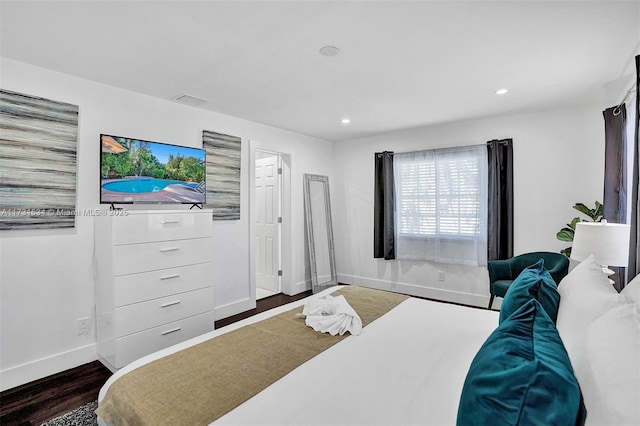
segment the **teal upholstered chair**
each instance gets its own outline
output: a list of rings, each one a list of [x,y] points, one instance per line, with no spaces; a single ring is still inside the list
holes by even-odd
[[[556,283],[559,284],[563,277],[568,274],[569,260],[564,254],[549,252],[533,252],[523,254],[504,260],[499,260],[489,261],[487,266],[489,274],[490,286],[490,299],[488,308],[490,310],[495,296],[504,297],[510,285],[524,269],[534,264],[540,259],[544,259],[544,266],[550,273]]]

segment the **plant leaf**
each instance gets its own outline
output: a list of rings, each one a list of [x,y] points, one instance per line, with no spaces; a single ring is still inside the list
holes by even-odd
[[[596,201],[595,204],[595,209],[596,216],[603,216],[604,209],[604,205],[598,201]]]
[[[578,217],[574,217],[576,218],[573,218],[570,224],[567,225],[573,230],[575,230],[576,226],[577,223],[581,221],[582,220]]]
[[[590,217],[592,216],[592,210],[582,203],[577,203],[572,207],[576,210]]]
[[[574,237],[574,231],[568,228],[564,228],[556,234],[557,239],[561,241],[565,241],[570,242],[568,241],[573,241]]]
[[[577,203],[572,207],[575,209],[589,217],[593,222],[598,222],[602,219],[604,208],[603,204],[598,201],[595,201],[595,208],[591,209],[582,203]]]

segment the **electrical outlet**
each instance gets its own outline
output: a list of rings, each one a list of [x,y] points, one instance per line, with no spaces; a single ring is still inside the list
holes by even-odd
[[[438,281],[445,281],[445,272],[443,271],[438,271]]]
[[[89,318],[81,318],[77,320],[77,334],[80,335],[88,335],[89,333]]]

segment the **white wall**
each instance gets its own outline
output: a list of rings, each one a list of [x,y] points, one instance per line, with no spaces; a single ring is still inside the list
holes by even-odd
[[[387,150],[398,152],[453,146],[480,144],[492,139],[512,138],[514,142],[514,198],[515,254],[532,251],[559,251],[568,245],[556,240],[555,233],[573,217],[580,214],[571,208],[577,201],[592,205],[597,200],[602,201],[604,164],[604,133],[601,106],[579,108],[461,122],[407,130],[335,144],[334,174],[337,184],[333,187],[334,221],[338,277],[341,282],[406,292],[416,295],[487,307],[489,294],[487,269],[413,261],[387,261],[373,258],[373,194],[374,152]],[[445,271],[445,281],[438,281],[438,271]]]
[[[302,174],[309,173],[331,175],[332,143],[236,118],[213,113],[143,95],[2,58],[0,65],[3,89],[79,105],[77,210],[99,208],[99,133],[107,133],[197,147],[201,146],[203,129],[242,137],[241,216],[240,221],[214,221],[215,306],[228,314],[252,303],[250,290],[249,197],[250,139],[251,146],[291,154],[291,202],[293,213],[290,245],[292,249],[290,287],[304,288],[305,278]],[[5,231],[0,233],[0,385],[2,390],[97,359],[94,328],[88,336],[77,336],[76,320],[88,316],[94,326],[93,217],[78,216],[73,230]]]

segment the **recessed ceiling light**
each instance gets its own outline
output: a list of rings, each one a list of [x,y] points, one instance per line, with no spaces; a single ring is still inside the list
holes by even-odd
[[[504,95],[508,93],[508,89],[502,88],[503,89],[499,89],[494,92],[498,95]]]
[[[323,47],[319,49],[319,53],[324,56],[329,57],[337,56],[338,55],[340,51],[337,47],[331,46],[323,46]]]
[[[348,118],[343,118],[341,121],[342,124],[348,124],[350,123],[350,119]]]

